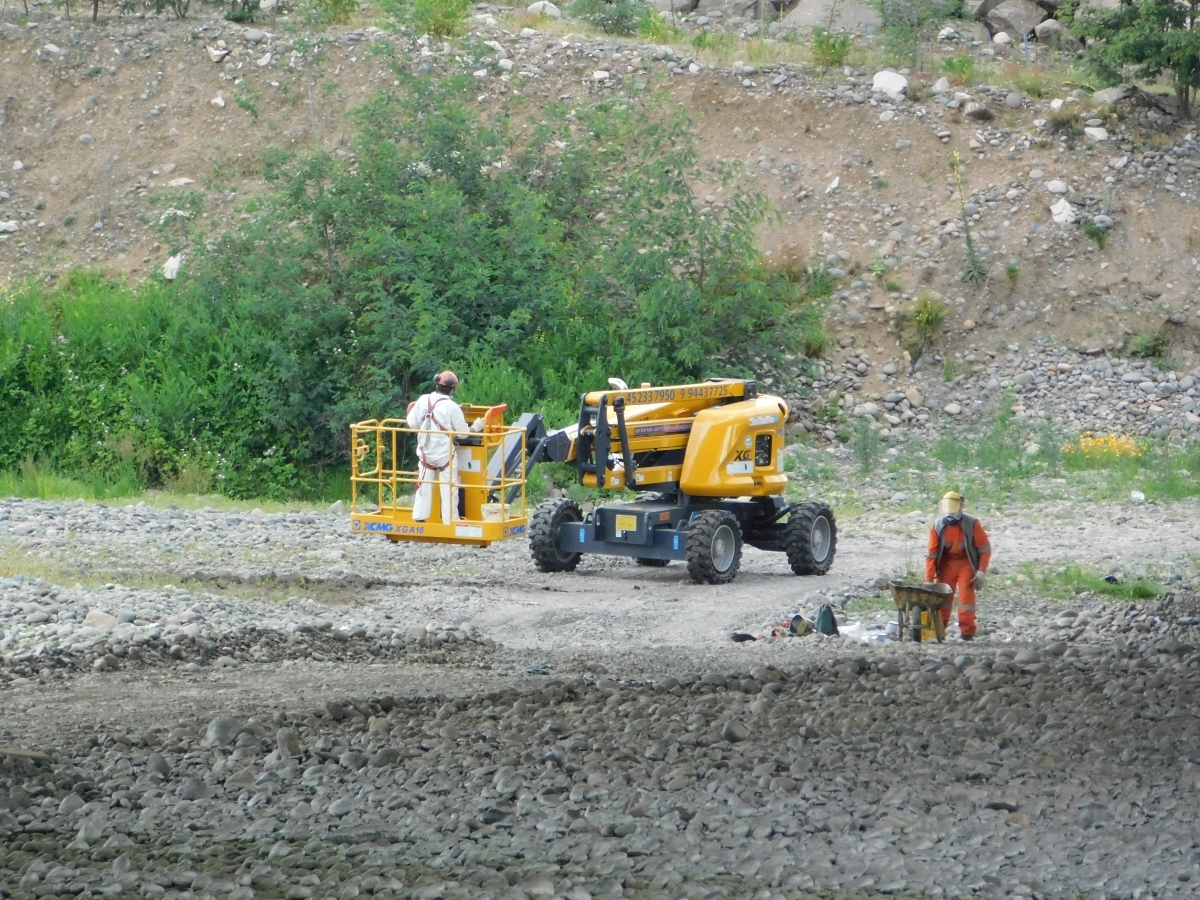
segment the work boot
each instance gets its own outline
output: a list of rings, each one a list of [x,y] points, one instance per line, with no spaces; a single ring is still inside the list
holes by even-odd
[[[974,635],[961,635],[961,640],[966,642],[970,642],[974,640]]]

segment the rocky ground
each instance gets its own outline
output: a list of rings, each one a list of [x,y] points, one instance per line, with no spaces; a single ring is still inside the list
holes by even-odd
[[[730,632],[777,622],[820,601],[859,603],[902,554],[901,516],[882,513],[843,524],[839,560],[830,576],[797,582],[771,554],[748,552],[739,580],[724,588],[685,585],[677,572],[588,559],[575,575],[539,576],[515,544],[474,551],[402,546],[350,535],[338,514],[265,514],[10,501],[0,505],[0,651],[0,891],[4,896],[281,897],[594,897],[1189,896],[1200,874],[1198,597],[1189,589],[1197,573],[1182,560],[1165,596],[1140,604],[1046,598],[1005,571],[1019,560],[1115,559],[1132,571],[1160,555],[1151,535],[1191,541],[1192,509],[1096,508],[1090,535],[1018,511],[990,518],[999,574],[981,601],[981,637],[974,643],[902,644],[820,636],[732,644]]]

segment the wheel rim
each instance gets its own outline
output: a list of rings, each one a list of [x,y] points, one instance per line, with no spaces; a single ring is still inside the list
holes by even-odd
[[[736,538],[732,529],[728,524],[722,524],[714,532],[711,545],[711,554],[713,567],[717,572],[724,573],[729,569],[733,562],[736,551]]]
[[[819,563],[824,562],[829,554],[832,541],[832,530],[828,519],[824,516],[818,516],[813,523],[810,538],[810,546],[813,559]]]

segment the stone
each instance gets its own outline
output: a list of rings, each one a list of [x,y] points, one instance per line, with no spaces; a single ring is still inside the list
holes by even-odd
[[[231,51],[228,49],[209,46],[205,48],[210,60],[214,63],[222,63]]]
[[[1096,104],[1112,105],[1127,97],[1131,89],[1130,85],[1124,84],[1113,87],[1100,90],[1093,93],[1092,99]]]
[[[556,5],[548,0],[538,0],[526,7],[527,12],[558,19],[562,17],[562,12]]]
[[[58,806],[58,813],[62,816],[68,816],[84,807],[85,801],[76,793],[70,793],[61,800]]]
[[[156,752],[152,752],[146,757],[146,772],[159,775],[165,778],[170,775],[170,765],[160,753]]]
[[[735,719],[729,719],[722,728],[722,739],[734,743],[738,743],[744,741],[750,737],[749,729],[742,723]]]
[[[1039,43],[1052,47],[1065,50],[1075,50],[1082,49],[1082,43],[1076,38],[1057,20],[1053,18],[1048,18],[1035,26],[1034,33]]]
[[[118,624],[117,617],[101,610],[91,610],[84,619],[83,626],[89,628],[94,628],[104,630],[110,630]]]
[[[1011,109],[1020,109],[1023,104],[1023,99],[1019,93],[1014,91],[1007,94],[1005,98],[1005,105]]]
[[[1055,203],[1050,208],[1053,221],[1057,224],[1072,224],[1075,220],[1077,214],[1073,206],[1064,197]]]
[[[977,102],[968,102],[963,109],[963,114],[967,117],[977,121],[989,121],[994,118],[994,114],[989,108],[982,104]]]
[[[343,817],[355,809],[356,803],[355,798],[344,797],[333,802],[329,807],[327,811],[329,815],[339,818]]]
[[[243,32],[243,37],[250,43],[256,44],[260,43],[267,38],[266,33],[258,29],[249,28]]]
[[[1051,193],[1061,195],[1068,193],[1068,187],[1065,182],[1055,179],[1045,183],[1045,189]]]
[[[165,280],[174,280],[177,278],[183,262],[183,252],[170,256],[164,263],[162,267],[162,274]]]
[[[934,95],[941,95],[949,92],[951,88],[950,84],[947,78],[943,76],[938,79],[932,86],[931,91]]]
[[[96,819],[90,818],[82,822],[77,832],[77,840],[87,845],[97,842],[102,836],[104,828],[103,823]]]
[[[219,108],[224,108],[226,104],[223,94],[218,93],[218,95],[209,101],[212,106]]]
[[[903,97],[908,85],[908,80],[905,76],[890,70],[884,70],[874,74],[872,85],[872,91],[883,93],[895,101]]]
[[[1004,0],[992,8],[984,18],[985,26],[992,32],[994,42],[999,43],[998,36],[1003,33],[1010,38],[1022,38],[1034,32],[1037,25],[1047,19],[1050,15],[1043,8],[1030,0]]]
[[[230,716],[220,716],[212,720],[208,725],[203,743],[204,747],[224,747],[232,743],[241,727],[240,720]]]
[[[924,406],[924,400],[922,395],[918,389],[914,387],[909,387],[905,392],[905,396],[912,408],[917,409]]]
[[[389,747],[378,749],[367,761],[368,768],[380,768],[393,766],[400,760],[400,754],[396,749]]]
[[[184,782],[180,790],[180,798],[187,801],[193,801],[205,799],[210,795],[208,787],[201,780],[194,778],[188,778]]]
[[[10,221],[0,221],[0,233],[17,233],[20,229],[19,221],[12,220]]]
[[[602,70],[597,70],[592,73],[592,80],[598,82],[606,81],[610,78],[609,72]]]
[[[951,416],[959,416],[962,412],[962,407],[957,403],[952,402],[947,404],[943,407],[943,412]]]
[[[1012,40],[1008,33],[1001,31],[993,35],[993,43],[997,45],[1004,46],[1010,44]]]
[[[1106,129],[1102,127],[1085,127],[1084,132],[1087,137],[1096,142],[1108,141],[1108,133]]]
[[[295,758],[301,756],[303,752],[299,734],[295,729],[285,727],[278,730],[276,734],[276,746],[281,756],[288,758]]]
[[[85,133],[79,137],[79,143],[86,145],[93,143],[94,138],[91,134]]]
[[[877,10],[870,4],[861,0],[848,0],[838,6],[838,16],[834,25],[835,29],[849,33],[876,32],[882,24]],[[780,23],[783,28],[791,30],[808,29],[815,27],[828,27],[829,23],[828,3],[823,0],[801,0],[784,17]]]
[[[269,66],[272,61],[273,57],[272,53],[267,53],[256,60],[256,67],[263,68]]]

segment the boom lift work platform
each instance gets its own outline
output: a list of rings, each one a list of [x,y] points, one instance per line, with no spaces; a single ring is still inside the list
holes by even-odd
[[[428,522],[415,523],[403,495],[419,483],[418,472],[400,468],[401,460],[412,459],[417,434],[402,420],[373,420],[352,425],[352,531],[383,534],[391,540],[483,545],[527,534],[534,565],[543,572],[571,572],[585,553],[632,557],[646,567],[685,561],[693,581],[718,585],[734,580],[744,545],[785,553],[796,575],[826,574],[836,553],[837,525],[829,505],[818,501],[789,503],[784,495],[788,480],[782,466],[788,408],[781,398],[759,394],[752,380],[716,379],[703,383],[663,387],[618,388],[584,394],[578,424],[549,431],[541,415],[527,412],[512,427],[500,424],[504,407],[463,407],[468,422],[485,415],[484,433],[453,435],[461,456],[452,491],[461,491],[461,517],[444,526],[437,498]],[[600,503],[586,515],[576,501],[563,497],[546,500],[529,513],[526,507],[526,476],[535,464],[546,461],[572,464],[585,488],[637,491],[637,499]]]

